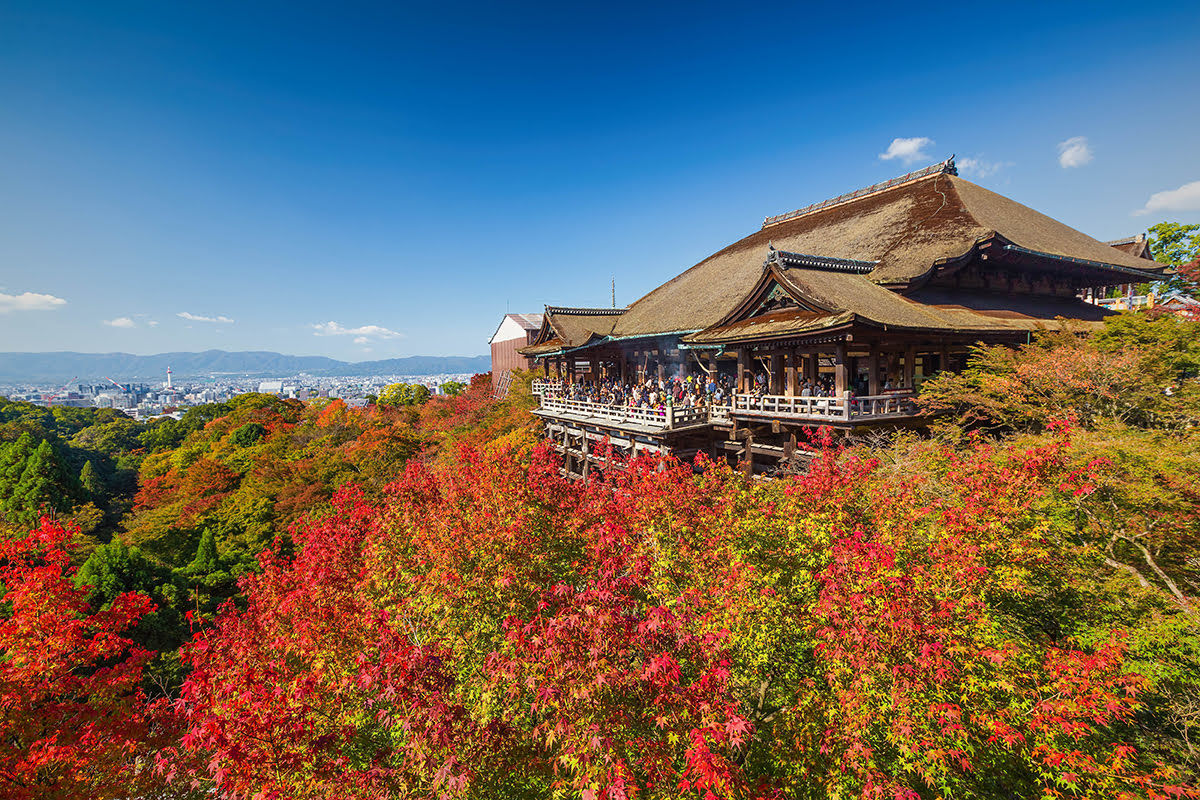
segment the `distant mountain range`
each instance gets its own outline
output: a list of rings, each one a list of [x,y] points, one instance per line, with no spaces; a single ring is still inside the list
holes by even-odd
[[[177,352],[143,356],[124,353],[89,353],[67,352],[30,353],[0,353],[0,382],[23,383],[66,382],[76,376],[79,381],[101,380],[110,377],[121,382],[144,380],[163,380],[169,365],[175,379],[219,377],[285,377],[303,372],[320,376],[425,375],[449,373],[483,373],[491,369],[490,356],[445,357],[421,356],[358,362],[346,362],[319,356],[294,356],[262,351],[234,352],[209,350],[202,352]]]

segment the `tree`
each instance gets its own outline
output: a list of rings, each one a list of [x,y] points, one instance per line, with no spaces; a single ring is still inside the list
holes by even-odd
[[[157,652],[175,650],[182,642],[181,615],[174,606],[181,594],[174,584],[170,570],[154,562],[135,547],[128,547],[118,539],[94,549],[75,576],[75,585],[87,590],[86,600],[91,609],[108,610],[121,597],[131,593],[143,595],[155,602],[155,608],[146,613],[131,630],[129,635],[132,640],[149,651]]]
[[[239,447],[248,447],[254,445],[266,435],[267,431],[265,427],[260,423],[252,422],[244,425],[238,428],[231,434],[230,439],[231,443]]]
[[[1087,429],[1111,422],[1142,428],[1158,428],[1186,431],[1200,422],[1200,387],[1194,379],[1200,360],[1200,324],[1167,316],[1124,314],[1107,318],[1104,331],[1092,338],[1081,337],[1073,330],[1040,333],[1031,344],[1016,349],[1000,345],[976,347],[964,373],[945,372],[923,384],[919,401],[927,411],[951,414],[944,419],[949,426],[984,427],[993,431],[1041,431],[1057,420],[1071,418]]]
[[[1200,290],[1200,224],[1184,224],[1168,222],[1162,222],[1148,229],[1151,235],[1150,246],[1152,255],[1156,261],[1176,267],[1176,274],[1167,279],[1167,289],[1182,291],[1195,296]]]
[[[144,594],[118,593],[105,611],[91,611],[86,601],[87,590],[75,587],[64,546],[73,532],[44,519],[40,527],[25,536],[0,540],[0,580],[8,610],[0,623],[0,736],[6,744],[0,751],[0,793],[14,800],[89,798],[101,796],[138,796],[140,780],[149,776],[148,761],[137,762],[149,735],[138,685],[150,654],[135,647],[122,633],[155,607]]]
[[[441,385],[441,390],[444,395],[452,397],[455,397],[461,394],[467,387],[467,385],[458,381],[449,381]]]
[[[1200,257],[1200,224],[1184,224],[1168,222],[1162,222],[1149,228],[1151,255],[1160,263],[1177,266],[1189,263]]]
[[[79,489],[75,481],[66,471],[49,440],[42,440],[26,458],[20,472],[7,497],[0,501],[0,508],[10,519],[24,526],[32,526],[43,513],[65,513],[72,508],[79,495]],[[6,472],[10,475],[16,474],[19,463],[15,462]]]
[[[395,383],[387,386],[378,396],[377,404],[381,406],[419,406],[425,404],[432,396],[427,386],[421,384]]]
[[[195,556],[186,569],[191,573],[198,575],[205,575],[217,571],[221,567],[214,535],[210,529],[204,528]]]
[[[10,497],[18,482],[25,468],[27,461],[34,451],[35,446],[33,437],[28,433],[22,433],[14,442],[0,444],[0,501]]]
[[[80,485],[89,498],[93,500],[98,500],[102,502],[105,500],[106,491],[102,481],[96,473],[91,460],[87,460],[84,464],[80,471],[79,480]]]

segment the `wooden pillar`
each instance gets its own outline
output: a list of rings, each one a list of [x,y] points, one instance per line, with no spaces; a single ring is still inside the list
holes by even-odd
[[[543,374],[543,378],[549,378],[549,360],[544,359],[542,360]]]
[[[868,394],[874,396],[880,394],[879,368],[879,354],[877,344],[871,343],[868,359],[869,381]]]
[[[747,352],[745,348],[739,348],[737,352],[737,364],[736,391],[742,393],[747,391],[746,385],[747,365]]]
[[[783,393],[784,363],[783,353],[773,352],[770,356],[770,376],[769,393],[775,395],[779,395]]]
[[[567,367],[569,382],[574,384],[576,377],[576,362],[574,356],[567,358]]]
[[[719,376],[718,373],[718,365],[717,358],[715,353],[711,353],[709,356],[709,379],[715,382]]]
[[[904,367],[903,384],[905,388],[910,389],[914,388],[916,349],[914,345],[909,345],[904,354]]]
[[[744,458],[741,466],[744,473],[747,477],[753,476],[753,461],[754,457],[753,450],[753,445],[754,441],[753,434],[748,430],[744,447]]]
[[[786,395],[790,398],[798,397],[799,391],[797,385],[797,353],[794,348],[786,354],[786,365],[785,369],[786,377]]]
[[[622,384],[628,384],[628,372],[627,361],[623,352],[620,356],[620,377]]]
[[[590,459],[587,434],[584,430],[581,437],[581,443],[580,447],[581,453],[581,475],[584,482],[586,483],[589,477]]]
[[[664,370],[665,368],[663,362],[660,357],[657,363],[657,377],[660,382],[662,382],[664,378]]]
[[[950,367],[949,364],[949,348],[947,344],[943,343],[940,348],[939,361],[939,371],[948,371]]]
[[[688,351],[681,349],[679,350],[681,356],[680,365],[679,376],[681,380],[685,381],[689,374],[690,364],[689,365],[690,355]]]
[[[900,381],[900,369],[899,365],[900,357],[898,352],[894,351],[887,353],[887,378],[892,381],[894,388]]]
[[[844,343],[837,343],[835,351],[835,393],[839,398],[848,388],[846,357],[846,347]]]

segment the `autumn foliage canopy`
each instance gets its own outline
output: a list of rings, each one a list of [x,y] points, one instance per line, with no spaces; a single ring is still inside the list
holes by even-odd
[[[411,465],[378,504],[347,488],[335,498],[336,513],[297,526],[295,559],[265,553],[260,573],[247,581],[245,610],[230,607],[187,651],[193,669],[178,705],[188,728],[180,749],[206,755],[219,792],[239,797],[665,797],[1173,796],[1178,776],[1132,744],[1148,680],[1130,667],[1130,634],[1100,612],[1089,613],[1089,554],[1071,544],[1070,526],[1053,509],[1095,490],[1090,476],[1069,468],[1069,435],[1061,429],[1049,443],[1023,450],[980,446],[963,456],[943,451],[910,480],[885,480],[874,461],[829,452],[801,480],[749,488],[727,468],[709,464],[699,478],[688,465],[643,459],[605,483],[566,483],[547,450],[463,449],[452,468]],[[1043,608],[1049,596],[1072,615]]]
[[[1019,352],[981,348],[966,372],[929,381],[926,402],[943,414],[944,430],[853,445],[818,436],[807,475],[753,483],[724,463],[641,458],[583,484],[562,478],[558,458],[535,437],[526,385],[497,403],[485,377],[451,398],[354,410],[337,401],[308,407],[252,394],[176,429],[154,427],[117,540],[97,546],[77,572],[69,548],[87,537],[55,520],[0,537],[0,796],[19,798],[127,797],[314,798],[854,798],[1013,797],[1194,798],[1200,725],[1200,642],[1196,621],[1200,509],[1195,337],[1178,324],[1152,320],[1090,340],[1050,335]]]

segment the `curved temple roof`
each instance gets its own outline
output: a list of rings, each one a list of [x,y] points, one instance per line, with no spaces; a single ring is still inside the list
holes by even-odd
[[[541,328],[533,344],[517,351],[528,356],[548,355],[587,344],[594,339],[611,335],[615,324],[625,312],[626,308],[583,308],[546,306],[542,317]]]
[[[920,317],[928,314],[911,307],[921,305],[897,296],[884,299],[882,287],[915,288],[941,263],[967,257],[980,242],[997,236],[1025,251],[1061,257],[1100,268],[1115,266],[1113,285],[1135,274],[1152,280],[1160,266],[1114,248],[1027,207],[940,169],[875,191],[789,215],[728,246],[633,303],[612,328],[611,336],[622,337],[705,329],[726,319],[755,287],[763,274],[764,258],[770,245],[781,250],[855,262],[877,262],[868,275],[839,275],[826,271],[810,282],[812,291],[843,294],[845,278],[854,278],[854,295],[870,294],[875,302],[901,310],[896,304],[911,306],[908,311]],[[879,286],[879,295],[862,285],[869,283]],[[850,302],[831,305],[855,307]]]

